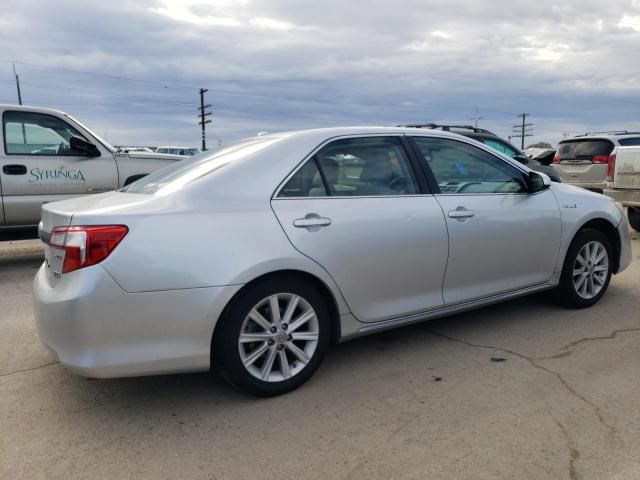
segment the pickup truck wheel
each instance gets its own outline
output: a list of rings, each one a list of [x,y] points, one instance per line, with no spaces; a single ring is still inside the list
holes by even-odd
[[[578,232],[568,250],[566,255],[559,285],[553,293],[557,302],[564,306],[571,308],[585,308],[597,303],[607,290],[612,274],[612,254],[613,250],[607,237],[601,231],[586,228]]]
[[[628,217],[629,223],[634,230],[638,232],[640,232],[640,208],[634,207],[629,207],[628,210]]]

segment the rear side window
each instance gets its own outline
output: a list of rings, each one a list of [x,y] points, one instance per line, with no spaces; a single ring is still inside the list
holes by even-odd
[[[279,197],[295,196],[300,197],[308,197],[329,195],[334,196],[390,196],[416,194],[419,190],[415,176],[400,140],[396,137],[363,137],[337,140],[325,147],[304,165],[287,183],[280,192]]]
[[[608,140],[598,139],[579,139],[581,140],[576,140],[561,142],[558,144],[557,154],[561,160],[591,160],[593,157],[602,155],[607,156],[611,153],[614,147],[613,143]]]
[[[327,195],[323,180],[318,169],[315,157],[305,163],[305,165],[296,172],[286,184],[279,193],[279,197],[315,197]]]
[[[632,137],[634,138],[629,138],[619,139],[618,143],[622,146],[640,146],[640,137]]]

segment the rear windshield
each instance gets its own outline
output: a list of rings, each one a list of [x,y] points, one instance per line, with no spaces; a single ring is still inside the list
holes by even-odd
[[[156,171],[125,187],[119,191],[131,193],[165,195],[175,192],[187,184],[201,177],[259,151],[281,139],[277,137],[265,137],[263,138],[254,138],[236,143],[220,150],[213,152],[206,152],[193,157],[176,163]]]
[[[632,137],[630,138],[618,139],[620,145],[623,146],[640,146],[640,137]]]
[[[581,139],[558,143],[557,154],[561,160],[570,159],[591,159],[595,156],[602,155],[609,155],[612,151],[614,147],[613,143],[608,140],[596,139]]]

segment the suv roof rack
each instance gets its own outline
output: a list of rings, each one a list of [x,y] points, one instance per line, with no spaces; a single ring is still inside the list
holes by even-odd
[[[576,135],[575,137],[584,137],[592,135],[617,135],[640,134],[640,132],[635,131],[619,130],[613,130],[611,131],[603,131],[587,132],[583,134]]]
[[[440,129],[444,131],[451,131],[451,129],[464,129],[473,131],[475,133],[482,133],[494,135],[494,133],[488,130],[480,128],[475,127],[471,125],[445,125],[433,123],[428,123],[420,124],[417,123],[413,124],[408,124],[398,125],[398,127],[413,128],[419,128]]]

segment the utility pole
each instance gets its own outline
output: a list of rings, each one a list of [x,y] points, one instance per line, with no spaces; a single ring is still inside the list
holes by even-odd
[[[476,112],[475,117],[470,118],[470,120],[474,120],[474,128],[478,129],[478,121],[484,118],[480,116],[479,115],[479,108],[476,108]]]
[[[204,104],[204,94],[209,90],[201,88],[199,92],[200,94],[200,105],[199,109],[200,111],[199,116],[200,118],[199,125],[201,125],[202,144],[202,151],[206,151],[206,124],[211,123],[211,119],[206,119],[206,117],[212,115],[212,112],[206,110],[211,107],[211,104]]]
[[[19,77],[16,71],[15,67],[15,63],[13,63],[13,70],[15,78],[19,105],[22,105],[21,90],[20,91]]]
[[[522,123],[512,127],[514,128],[512,138],[521,138],[521,149],[524,150],[525,137],[533,136],[532,131],[533,123],[526,123],[526,117],[530,115],[529,113],[523,113],[517,116],[522,118]]]

